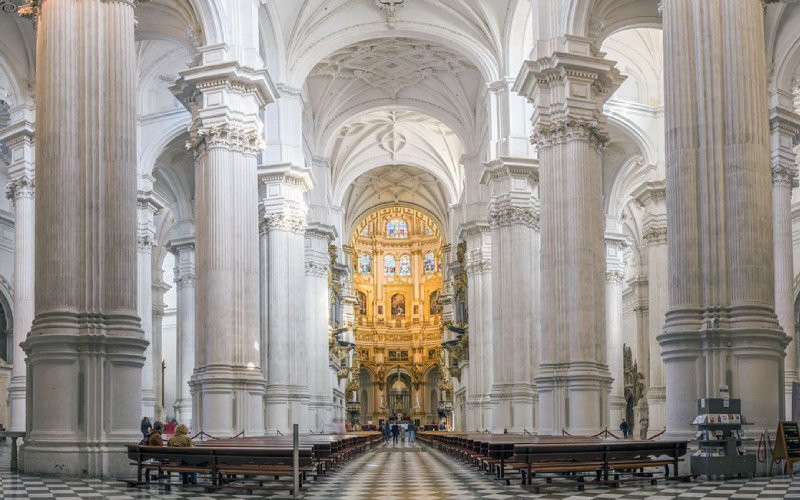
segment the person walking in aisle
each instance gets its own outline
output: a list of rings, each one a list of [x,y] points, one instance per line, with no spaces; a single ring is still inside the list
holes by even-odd
[[[624,418],[619,425],[619,429],[622,431],[624,440],[629,438],[629,428],[628,424]]]
[[[392,431],[393,445],[397,445],[400,432],[400,430],[399,425],[396,423],[394,423],[391,428]]]
[[[392,433],[391,426],[388,420],[385,422],[384,429],[384,440],[387,444],[388,443],[390,439]]]
[[[415,440],[415,435],[416,429],[413,423],[414,422],[409,422],[408,426],[408,430],[409,444],[413,444]]]

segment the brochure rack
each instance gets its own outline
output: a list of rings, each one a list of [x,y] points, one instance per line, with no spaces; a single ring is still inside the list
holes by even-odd
[[[709,477],[723,476],[753,477],[755,470],[755,455],[747,454],[742,443],[742,431],[743,419],[741,415],[741,404],[740,399],[707,398],[698,400],[698,414],[693,423],[698,429],[696,437],[698,448],[691,458],[691,471],[693,475],[704,475]]]

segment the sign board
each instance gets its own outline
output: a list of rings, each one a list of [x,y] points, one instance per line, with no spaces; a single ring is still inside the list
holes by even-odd
[[[797,422],[793,421],[780,421],[778,428],[775,444],[773,451],[773,460],[777,461],[781,460],[785,460],[784,473],[791,473],[793,470],[793,463],[800,460],[800,429]],[[772,461],[770,464],[770,475],[772,471]]]
[[[800,382],[792,382],[792,398],[791,402],[792,420],[796,422],[800,420]]]

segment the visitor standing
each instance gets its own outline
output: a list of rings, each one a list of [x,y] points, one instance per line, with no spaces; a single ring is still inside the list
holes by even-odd
[[[408,428],[409,444],[413,444],[415,440],[415,435],[416,429],[412,421],[408,424]]]
[[[628,439],[629,435],[629,428],[628,424],[624,418],[620,423],[619,428],[623,434],[623,439]]]
[[[140,428],[143,435],[143,437],[147,437],[148,434],[152,428],[151,422],[150,422],[149,418],[145,416],[142,419]]]
[[[384,440],[387,444],[388,443],[390,439],[392,433],[391,426],[388,420],[387,420],[384,427]]]
[[[399,424],[395,423],[394,423],[391,428],[392,432],[393,444],[397,444],[400,432]]]

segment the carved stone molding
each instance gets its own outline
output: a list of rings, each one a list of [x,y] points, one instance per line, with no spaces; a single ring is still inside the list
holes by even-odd
[[[196,274],[192,271],[185,271],[181,272],[177,267],[174,274],[175,276],[174,281],[178,289],[182,288],[186,286],[193,286],[196,280]]]
[[[565,144],[572,141],[588,141],[600,152],[605,147],[609,140],[608,135],[602,131],[598,121],[567,118],[555,120],[549,123],[540,123],[536,125],[532,137],[532,142],[540,147],[548,147],[560,144]]]
[[[798,168],[793,167],[782,164],[772,166],[772,178],[773,184],[791,188],[798,187]]]
[[[137,236],[137,250],[141,252],[150,252],[156,244],[154,232],[149,231],[140,229],[140,230]]]
[[[309,276],[313,276],[323,278],[327,278],[329,274],[330,269],[327,262],[310,260],[305,262],[305,274]]]
[[[32,199],[35,195],[35,177],[31,174],[26,174],[12,180],[7,184],[6,193],[7,198],[12,201],[16,201],[17,199],[26,198]]]
[[[523,225],[531,228],[537,230],[539,229],[539,213],[532,207],[506,206],[501,206],[491,205],[489,212],[489,223],[491,228],[507,227],[513,225]]]
[[[619,271],[607,271],[606,274],[606,282],[612,282],[616,284],[622,286],[624,279],[624,274]]]
[[[285,211],[265,214],[262,218],[261,223],[261,229],[265,234],[273,230],[284,231],[299,234],[305,234],[306,230],[308,226],[305,214],[300,210],[290,208]]]
[[[213,126],[202,126],[194,128],[190,131],[190,138],[187,142],[187,148],[195,150],[200,154],[204,153],[206,149],[219,147],[247,154],[257,154],[265,150],[266,146],[258,130],[254,128],[239,126],[232,123],[227,123]]]
[[[647,226],[642,236],[647,245],[662,245],[667,243],[667,228],[666,224],[653,224]]]
[[[480,273],[487,273],[491,271],[491,257],[480,250],[475,250],[471,252],[466,260],[465,267],[465,271],[468,276],[473,276]]]

